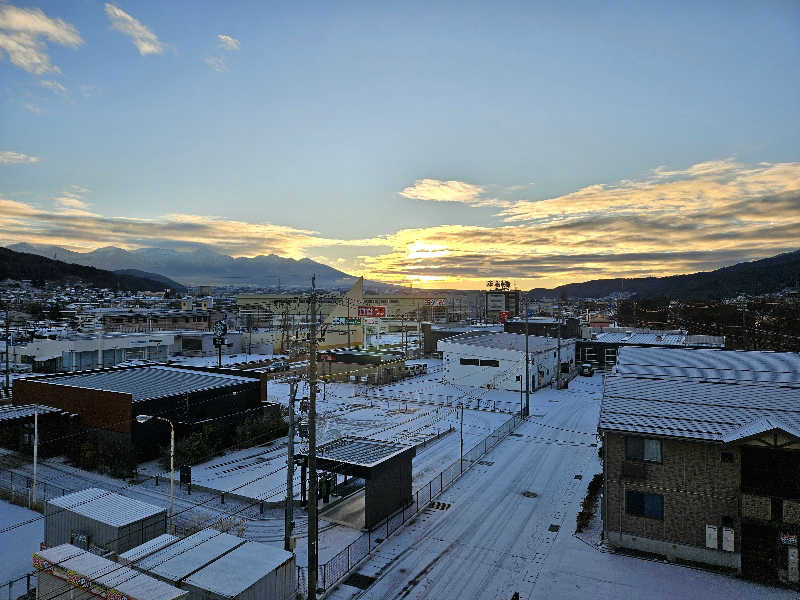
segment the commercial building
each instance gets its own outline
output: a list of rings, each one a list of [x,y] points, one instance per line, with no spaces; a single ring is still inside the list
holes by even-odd
[[[748,577],[798,585],[798,537],[800,533],[800,388],[797,371],[780,371],[787,365],[796,364],[797,356],[748,357],[748,353],[702,350],[626,349],[621,354],[621,359],[630,353],[630,361],[618,367],[628,373],[606,375],[598,430],[603,440],[604,491],[602,509],[604,537],[611,545],[664,556],[670,560],[702,563],[739,572]],[[687,367],[689,355],[702,366]],[[648,366],[650,372],[630,373]],[[652,360],[642,361],[648,351]]]
[[[182,368],[158,365],[152,366],[119,368],[35,377],[15,380],[13,398],[14,404],[42,404],[80,415],[82,427],[102,433],[105,438],[121,443],[133,443],[143,457],[150,456],[168,438],[169,426],[165,423],[153,420],[143,424],[136,421],[136,415],[157,415],[173,421],[178,435],[186,435],[208,424],[239,422],[251,414],[258,414],[265,399],[265,382],[262,374],[233,375],[213,369]]]
[[[215,600],[219,598],[228,598],[240,600],[287,600],[295,598],[296,586],[296,569],[294,555],[279,548],[251,541],[213,529],[205,529],[184,538],[165,535],[119,556],[120,563],[171,585],[188,591],[188,600]]]
[[[521,292],[518,290],[489,290],[484,293],[484,317],[487,322],[501,322],[507,318],[513,318],[521,315],[520,306]]]
[[[61,545],[33,553],[33,566],[37,572],[36,599],[43,600],[68,599],[73,600],[91,600],[95,598],[119,599],[128,598],[138,600],[181,600],[188,597],[188,592],[177,588],[127,567],[69,544]]]
[[[35,419],[38,419],[38,426],[42,432],[46,431],[49,439],[59,440],[68,439],[79,430],[79,416],[56,408],[40,405],[1,405],[0,410],[0,447],[32,455],[34,444],[34,437]],[[63,447],[60,443],[39,443],[38,452],[39,457],[46,457],[61,454]]]
[[[677,348],[725,348],[725,336],[689,335],[687,331],[679,330],[623,329],[613,328],[600,329],[592,328],[583,328],[581,338],[578,342],[577,350],[580,363],[588,363],[599,369],[611,369],[616,363],[621,348],[628,346],[666,347]]]
[[[510,333],[525,334],[527,329],[528,335],[548,337],[558,337],[560,332],[560,337],[565,338],[579,338],[581,333],[578,319],[574,318],[558,319],[550,317],[530,317],[526,323],[525,318],[515,318],[504,322],[504,332]]]
[[[96,313],[102,330],[131,333],[132,332],[144,332],[184,330],[211,331],[214,323],[223,317],[223,312],[201,308],[197,309],[190,307],[180,310],[137,309],[133,310],[115,310],[99,309]]]
[[[45,527],[44,544],[49,547],[70,544],[102,555],[111,552],[119,554],[144,543],[165,533],[167,516],[166,509],[98,488],[90,488],[48,500],[45,504]]]
[[[517,391],[524,386],[526,336],[512,333],[492,333],[476,332],[458,335],[438,342],[438,350],[443,354],[444,368],[444,382]],[[574,374],[576,341],[572,339],[562,339],[560,349],[557,338],[528,336],[528,354],[530,381],[530,389],[535,390],[555,382],[558,375],[560,358],[560,370],[565,380]]]

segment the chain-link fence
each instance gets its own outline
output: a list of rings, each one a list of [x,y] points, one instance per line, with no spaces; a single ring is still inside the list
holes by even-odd
[[[336,584],[346,576],[382,542],[396,531],[407,521],[423,509],[483,456],[517,427],[522,421],[519,416],[515,415],[465,453],[462,459],[455,461],[427,483],[416,490],[413,494],[411,503],[402,508],[374,527],[366,532],[325,563],[318,570],[318,590],[327,590]],[[307,567],[298,567],[298,592],[304,596],[308,594]]]
[[[0,470],[0,497],[20,506],[41,509],[46,500],[70,493],[75,490],[40,481],[36,485],[36,497],[33,499],[33,481],[31,477],[11,470]]]

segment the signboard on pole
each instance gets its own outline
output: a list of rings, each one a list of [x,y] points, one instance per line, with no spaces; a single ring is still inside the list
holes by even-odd
[[[386,308],[383,306],[358,306],[358,317],[386,317]]]
[[[506,302],[505,295],[501,293],[488,293],[487,296],[487,312],[502,311],[506,310]]]
[[[332,322],[333,325],[346,325],[361,326],[361,318],[333,317]]]
[[[499,311],[498,316],[499,321],[501,324],[506,322],[505,321],[509,318],[511,312],[507,311]]]
[[[786,545],[797,546],[797,535],[786,533],[781,533],[781,544]]]

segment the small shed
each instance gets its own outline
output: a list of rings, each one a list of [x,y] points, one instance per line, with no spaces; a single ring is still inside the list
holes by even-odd
[[[63,544],[72,544],[88,550],[93,549],[105,552],[121,553],[166,533],[167,514],[166,509],[98,488],[90,488],[48,500],[45,505],[45,544],[51,547]]]
[[[189,598],[193,600],[215,600],[221,597],[243,600],[289,600],[295,598],[297,584],[295,558],[293,554],[279,548],[256,542],[248,541],[184,580],[186,587],[191,592]]]
[[[37,572],[37,592],[36,597],[40,600],[52,600],[67,598],[77,600],[91,600],[95,598],[127,598],[131,600],[181,600],[188,597],[188,592],[175,587],[132,569],[69,544],[63,544],[33,554],[33,565]]]
[[[365,489],[363,498],[364,510],[363,527],[370,528],[402,507],[412,502],[412,460],[415,455],[415,447],[390,442],[368,439],[345,437],[327,443],[317,448],[317,467],[319,471],[325,471],[359,478],[365,480]],[[301,461],[302,468],[301,483],[305,484],[308,454],[299,453],[298,457]],[[305,489],[301,493],[305,502]]]

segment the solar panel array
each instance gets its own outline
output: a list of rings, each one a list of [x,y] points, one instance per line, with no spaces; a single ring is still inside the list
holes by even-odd
[[[133,402],[157,398],[235,386],[245,383],[255,383],[255,379],[229,375],[160,366],[148,366],[139,368],[92,372],[38,380],[42,383],[63,385],[132,394]]]

